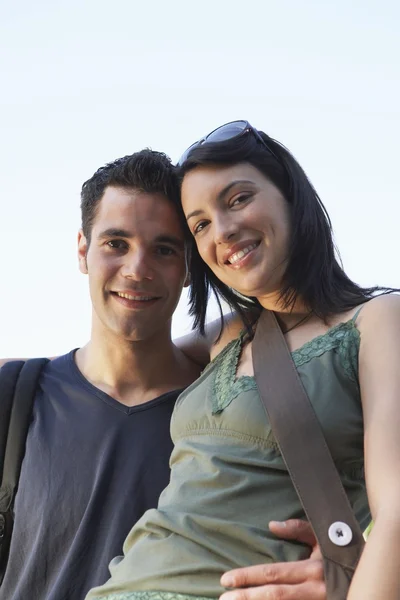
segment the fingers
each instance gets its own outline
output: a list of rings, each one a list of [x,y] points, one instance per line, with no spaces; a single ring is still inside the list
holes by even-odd
[[[221,579],[221,586],[229,588],[240,588],[230,590],[221,595],[220,600],[326,600],[326,589],[324,580],[323,563],[320,557],[320,551],[315,536],[309,523],[299,520],[291,520],[284,522],[270,522],[270,530],[279,537],[296,540],[306,544],[313,548],[312,558],[295,562],[264,564],[233,570],[224,574]]]
[[[285,539],[292,539],[306,544],[311,547],[311,553],[309,557],[314,560],[322,560],[322,554],[316,538],[310,524],[306,521],[295,519],[282,522],[272,521],[269,524],[270,530],[278,537]]]
[[[275,563],[259,565],[232,570],[224,574],[221,579],[221,586],[229,588],[247,588],[269,584],[292,585],[307,582],[323,582],[324,578],[322,561],[308,559],[303,561],[280,563]]]
[[[297,540],[298,541],[306,544],[311,547],[317,546],[317,541],[311,526],[308,522],[297,519],[293,519],[282,522],[272,521],[269,524],[270,531],[278,537],[285,539]]]
[[[326,600],[326,591],[324,583],[315,581],[316,582],[306,582],[294,585],[269,585],[252,588],[235,590],[226,592],[220,596],[220,600]]]

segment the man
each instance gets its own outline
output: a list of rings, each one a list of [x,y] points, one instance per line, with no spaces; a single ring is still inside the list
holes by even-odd
[[[38,386],[15,505],[15,522],[8,565],[0,593],[0,600],[81,600],[89,589],[104,582],[109,577],[107,565],[120,552],[126,535],[144,511],[157,505],[158,496],[169,480],[168,463],[172,445],[169,435],[169,422],[174,403],[180,391],[199,375],[199,367],[171,341],[171,320],[183,287],[188,281],[185,253],[186,230],[179,209],[179,188],[172,165],[164,154],[146,150],[115,161],[98,170],[83,186],[81,196],[82,228],[78,236],[78,257],[80,271],[88,276],[92,307],[91,339],[84,347],[57,358],[46,365]],[[324,598],[320,560],[313,558],[301,563],[255,567],[226,575],[225,586],[262,586],[248,592],[252,598],[279,598]],[[289,523],[286,536],[313,542],[307,529],[299,536]],[[285,532],[277,523],[275,531]]]

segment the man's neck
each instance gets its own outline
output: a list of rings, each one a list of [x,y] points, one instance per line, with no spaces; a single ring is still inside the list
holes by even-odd
[[[190,361],[173,343],[169,334],[158,335],[148,340],[134,342],[128,341],[99,332],[92,331],[91,341],[76,352],[75,359],[78,367],[84,376],[95,386],[125,405],[130,406],[141,404],[170,391],[185,387],[191,383],[199,374],[199,367]]]

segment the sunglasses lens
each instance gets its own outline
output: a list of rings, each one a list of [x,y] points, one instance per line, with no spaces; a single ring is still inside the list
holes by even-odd
[[[206,142],[213,142],[215,143],[225,141],[233,138],[242,133],[249,127],[248,121],[240,120],[228,123],[218,128],[209,134],[205,139]]]
[[[186,161],[192,149],[204,143],[216,143],[226,141],[235,137],[243,133],[246,129],[251,130],[252,129],[248,122],[244,120],[238,120],[226,124],[216,129],[206,136],[206,137],[191,145],[180,158],[178,164],[180,166]]]

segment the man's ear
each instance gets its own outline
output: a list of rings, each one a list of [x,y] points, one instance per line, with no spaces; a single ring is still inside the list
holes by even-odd
[[[78,233],[78,254],[79,268],[80,272],[84,274],[88,274],[87,263],[86,259],[88,248],[88,243],[87,239],[83,233],[81,228]]]

